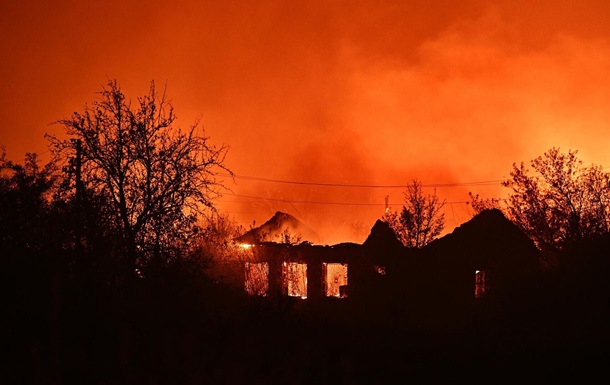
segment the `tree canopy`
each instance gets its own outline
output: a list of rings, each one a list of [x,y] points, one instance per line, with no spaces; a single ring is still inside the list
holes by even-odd
[[[55,122],[65,127],[67,137],[48,136],[55,159],[73,171],[75,176],[72,182],[77,192],[82,188],[85,199],[90,193],[105,199],[105,215],[122,239],[123,251],[132,266],[141,267],[154,260],[166,261],[179,255],[192,244],[193,236],[198,230],[197,219],[214,208],[213,200],[220,195],[224,187],[218,173],[222,171],[233,175],[223,164],[229,147],[212,145],[198,119],[186,131],[177,126],[173,105],[164,91],[160,95],[152,81],[148,92],[133,102],[127,98],[116,80],[111,80],[98,94],[98,98],[85,106],[83,112],[76,112],[70,117]]]
[[[436,190],[431,194],[423,194],[421,181],[413,180],[404,193],[404,204],[400,212],[396,211],[391,211],[384,213],[382,219],[387,222],[394,231],[400,241],[407,247],[421,248],[431,242],[439,236],[444,229],[445,219],[442,209],[446,201],[440,201],[436,194]]]
[[[517,224],[536,244],[551,259],[567,245],[576,241],[594,238],[610,231],[610,175],[597,165],[583,166],[583,162],[577,157],[577,151],[561,152],[559,148],[553,147],[542,155],[537,157],[530,162],[531,170],[522,163],[513,165],[510,179],[503,182],[503,186],[510,188],[511,192],[506,202],[506,211],[511,220]]]
[[[51,208],[51,199],[55,182],[52,166],[50,164],[44,167],[39,166],[36,154],[30,153],[26,154],[24,165],[6,159],[6,155],[3,150],[0,154],[0,214],[0,247],[4,255],[12,257],[37,254],[42,252],[46,252],[49,245],[46,241],[49,228],[47,222]]]

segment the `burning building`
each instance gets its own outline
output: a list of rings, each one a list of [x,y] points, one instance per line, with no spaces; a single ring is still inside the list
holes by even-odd
[[[468,320],[477,301],[495,300],[499,301],[521,293],[525,284],[539,275],[539,253],[533,242],[497,209],[484,211],[445,236],[420,249],[406,248],[399,242],[387,223],[377,220],[364,244],[346,243],[331,245],[316,245],[306,241],[296,244],[249,240],[248,259],[244,265],[244,287],[249,294],[275,298],[295,297],[301,300],[316,302],[338,299],[346,306],[368,308],[382,306],[381,311],[389,311],[415,323],[426,323]]]

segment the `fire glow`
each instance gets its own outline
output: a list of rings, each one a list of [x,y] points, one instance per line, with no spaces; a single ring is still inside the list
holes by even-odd
[[[245,289],[248,294],[253,295],[263,296],[263,297],[267,296],[269,289],[269,266],[267,262],[257,263],[245,262]]]
[[[288,262],[284,262],[282,275],[284,279],[284,284],[287,295],[293,297],[299,297],[302,299],[307,299],[307,264],[303,263]]]
[[[535,6],[515,5],[515,1],[501,0],[470,2],[446,1],[441,8],[427,3],[355,1],[354,7],[337,7],[318,0],[287,5],[277,1],[243,3],[186,1],[181,5],[153,0],[145,2],[109,2],[104,9],[104,19],[84,1],[58,9],[49,3],[12,2],[0,24],[0,36],[11,36],[2,44],[4,86],[0,91],[1,136],[9,158],[21,159],[25,152],[46,153],[45,133],[57,134],[60,128],[47,125],[82,107],[107,77],[117,78],[134,99],[153,80],[166,84],[183,128],[200,117],[212,141],[231,146],[226,165],[237,174],[278,180],[371,185],[405,184],[415,177],[426,183],[449,183],[503,179],[513,162],[528,161],[553,146],[578,149],[584,161],[610,165],[609,143],[605,130],[610,124],[610,42],[609,3],[605,1],[539,0]],[[362,242],[369,227],[387,210],[383,202],[401,203],[402,190],[360,189],[262,182],[250,178],[225,181],[234,193],[215,201],[220,211],[231,213],[241,225],[264,220],[276,211],[293,212],[326,237],[322,243]],[[484,196],[498,196],[504,190],[498,185],[438,189],[440,197],[456,203],[447,206],[447,232],[472,215],[465,203],[469,189]],[[132,20],[144,8],[150,17]],[[115,39],[109,32],[134,39]]]
[[[323,270],[325,277],[324,281],[325,285],[325,295],[328,297],[332,297],[343,298],[347,296],[345,290],[348,284],[348,268],[347,264],[333,263],[323,263]]]

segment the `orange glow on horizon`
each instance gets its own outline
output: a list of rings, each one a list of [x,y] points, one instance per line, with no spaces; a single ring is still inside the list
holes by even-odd
[[[191,0],[177,4],[158,0],[125,2],[111,0],[96,8],[87,2],[9,2],[0,16],[1,71],[0,144],[6,146],[8,158],[21,160],[27,151],[40,153],[43,160],[49,158],[44,133],[61,134],[63,128],[49,123],[67,117],[92,101],[108,78],[116,78],[132,101],[146,92],[151,80],[166,88],[177,112],[179,126],[188,127],[199,117],[211,142],[230,146],[226,164],[234,173],[255,179],[220,177],[231,190],[214,203],[220,211],[234,217],[241,225],[262,224],[277,211],[290,213],[324,237],[323,243],[364,242],[374,223],[386,211],[400,208],[403,188],[345,187],[344,185],[406,185],[414,178],[425,184],[450,184],[436,189],[440,198],[445,200],[446,233],[470,219],[472,212],[466,204],[469,190],[483,197],[502,197],[507,192],[497,183],[461,185],[465,182],[497,181],[508,177],[513,162],[527,162],[553,146],[578,150],[582,161],[610,166],[610,137],[605,133],[610,125],[610,22],[610,3],[602,0],[540,0],[533,4],[524,0],[446,1],[442,7],[426,2],[385,1],[297,2],[270,0],[251,2],[203,2]],[[285,182],[256,181],[257,177]],[[308,182],[293,185],[284,181]]]

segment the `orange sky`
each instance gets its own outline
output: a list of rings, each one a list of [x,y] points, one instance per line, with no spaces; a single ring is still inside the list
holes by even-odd
[[[231,146],[226,163],[237,175],[280,180],[367,185],[404,185],[417,178],[427,185],[500,180],[508,177],[513,162],[528,161],[553,146],[578,150],[583,161],[610,166],[610,12],[609,1],[438,1],[250,1],[117,1],[7,0],[0,14],[0,97],[0,144],[5,145],[9,158],[22,159],[25,152],[46,152],[45,132],[60,133],[62,128],[48,124],[82,109],[108,79],[117,79],[129,97],[144,94],[151,79],[167,86],[178,115],[178,125],[187,127],[199,116],[213,143]],[[279,210],[289,212],[327,237],[327,242],[363,241],[374,221],[382,215],[385,195],[395,209],[402,201],[402,188],[332,187],[264,182],[240,178],[226,184],[239,196],[225,195],[217,206],[245,225],[263,223]],[[466,202],[468,191],[491,197],[506,193],[498,184],[493,186],[438,187],[436,194],[450,202]],[[447,204],[447,232],[471,217],[468,207],[463,203]]]

